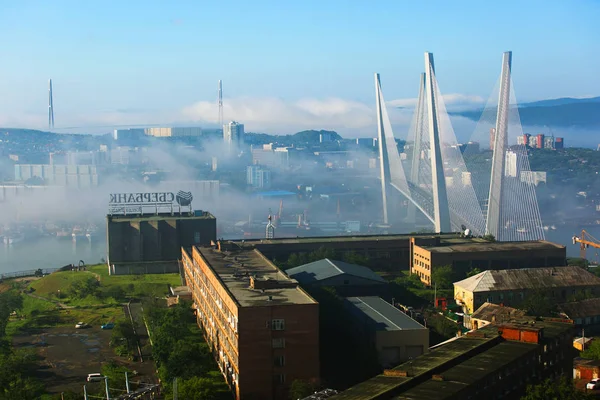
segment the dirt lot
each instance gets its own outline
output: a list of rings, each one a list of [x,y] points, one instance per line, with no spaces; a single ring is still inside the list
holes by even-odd
[[[45,329],[32,335],[16,335],[13,339],[14,347],[19,348],[35,348],[40,357],[38,375],[45,384],[48,392],[57,393],[64,391],[82,392],[84,383],[91,390],[101,387],[102,383],[87,383],[86,378],[89,373],[101,372],[101,365],[109,361],[114,360],[130,369],[139,373],[137,377],[130,377],[130,381],[154,382],[152,375],[154,368],[153,362],[147,361],[143,363],[130,361],[121,357],[117,357],[109,346],[111,330],[101,330],[98,325],[87,329],[80,329],[61,327]],[[137,386],[132,383],[132,388]]]

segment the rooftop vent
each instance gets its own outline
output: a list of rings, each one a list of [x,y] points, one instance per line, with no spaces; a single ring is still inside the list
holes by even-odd
[[[273,297],[272,296],[268,296],[268,301],[273,301]]]

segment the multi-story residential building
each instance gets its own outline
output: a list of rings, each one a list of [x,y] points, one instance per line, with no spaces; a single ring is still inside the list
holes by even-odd
[[[223,125],[223,137],[226,144],[232,149],[240,146],[244,144],[244,125],[239,123],[235,121],[232,121],[227,124]]]
[[[520,158],[518,153],[511,151],[507,151],[505,157],[505,176],[510,177],[519,177],[520,166],[519,159]]]
[[[257,250],[249,250],[233,245],[223,246],[219,244],[216,248],[195,246],[190,249],[182,248],[182,262],[186,283],[192,293],[198,323],[203,329],[207,340],[214,349],[219,366],[235,394],[236,399],[276,400],[288,399],[289,385],[296,380],[317,382],[319,378],[319,304],[301,288],[297,282],[283,273]]]
[[[564,147],[564,139],[561,137],[556,137],[555,140],[555,149],[563,149]]]
[[[247,184],[255,188],[267,189],[271,187],[271,172],[257,165],[247,166]]]
[[[543,134],[538,134],[536,144],[538,149],[540,149],[544,148],[545,140],[545,135]]]
[[[555,144],[555,140],[554,136],[547,136],[544,138],[544,142],[543,145],[544,149],[554,149]]]
[[[98,175],[96,166],[92,165],[57,165],[41,164],[37,165],[27,164],[15,164],[15,180],[20,181],[27,181],[28,179],[36,177],[44,180],[44,184],[48,185],[65,186],[73,188],[89,188],[98,185]]]
[[[494,128],[490,128],[490,150],[494,150],[495,139],[496,135],[496,129]]]
[[[257,148],[253,146],[251,150],[252,156],[252,164],[257,165],[279,168],[288,168],[293,158],[293,154],[297,151],[293,148],[284,147],[274,148],[272,144],[266,144],[261,147]]]
[[[148,136],[159,137],[198,137],[202,136],[202,129],[199,127],[155,127],[151,128],[144,128],[144,134]]]
[[[571,324],[541,320],[532,321],[523,319],[509,324],[492,324],[451,341],[431,348],[429,352],[391,369],[384,370],[384,373],[352,387],[330,398],[332,400],[385,400],[392,399],[431,400],[520,399],[529,384],[534,384],[560,375],[572,377],[573,359],[574,353],[572,345],[573,333]]]
[[[600,278],[581,268],[573,266],[562,266],[564,267],[532,268],[501,270],[488,270],[454,283],[454,297],[457,303],[462,305],[465,313],[471,314],[486,302],[500,304],[508,306],[518,306],[533,295],[542,293],[557,302],[565,302],[574,297],[588,292],[594,295],[600,295]]]
[[[432,271],[438,267],[449,265],[459,273],[465,273],[476,268],[480,270],[497,269],[531,268],[553,266],[561,266],[566,264],[566,247],[561,245],[546,241],[512,242],[489,242],[480,238],[466,239],[442,239],[438,237],[430,237],[429,239],[421,238],[411,238],[410,263],[411,273],[417,274],[425,285],[433,285],[431,278]]]
[[[547,171],[520,171],[520,181],[531,185],[532,184],[537,186],[540,183],[547,183]]]

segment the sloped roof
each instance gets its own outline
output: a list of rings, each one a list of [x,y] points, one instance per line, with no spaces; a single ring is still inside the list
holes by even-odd
[[[501,306],[496,304],[486,302],[477,309],[471,316],[471,318],[476,319],[492,322],[494,318],[497,323],[504,322],[508,322],[512,320],[521,319],[525,317],[526,312],[522,310],[517,309],[510,307]]]
[[[480,292],[514,290],[523,289],[545,289],[563,287],[575,287],[600,286],[600,278],[589,272],[579,267],[573,266],[565,267],[534,268],[518,269],[496,270],[488,270],[480,273],[453,284],[470,292]]]
[[[380,283],[386,283],[384,279],[368,268],[363,266],[325,258],[320,260],[289,269],[286,272],[288,275],[302,284],[307,284],[324,280],[333,277],[345,274]]]
[[[571,319],[582,318],[596,316],[600,315],[600,298],[593,298],[580,301],[561,304],[557,307],[565,314]]]
[[[425,327],[397,308],[379,297],[373,296],[365,297],[352,297],[346,298],[345,303],[352,313],[361,319],[362,323],[368,323],[375,331],[390,331],[419,329],[426,330]]]

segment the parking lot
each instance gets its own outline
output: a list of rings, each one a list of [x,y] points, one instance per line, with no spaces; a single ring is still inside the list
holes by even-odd
[[[154,367],[154,363],[150,361],[143,363],[130,361],[122,357],[117,357],[109,346],[111,330],[101,330],[99,326],[94,326],[84,329],[77,329],[73,328],[61,327],[45,329],[38,332],[26,335],[16,335],[13,339],[15,348],[34,348],[40,357],[38,375],[45,385],[49,393],[57,393],[68,391],[83,393],[83,385],[87,384],[89,389],[100,387],[103,383],[88,384],[85,379],[89,373],[101,372],[101,365],[109,361],[114,360],[139,374],[135,377],[130,377],[130,381],[141,381],[149,383],[154,381],[152,375]],[[132,382],[132,388],[137,386]]]

